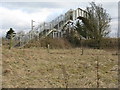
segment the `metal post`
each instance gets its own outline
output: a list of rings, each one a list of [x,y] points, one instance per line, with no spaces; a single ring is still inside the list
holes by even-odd
[[[34,28],[33,23],[34,22],[36,21],[31,20],[31,31],[33,31],[33,26]],[[31,38],[32,40],[33,36],[31,33]]]
[[[31,21],[31,30],[33,30],[33,26],[34,28],[33,23],[34,22],[36,22],[32,20]]]
[[[82,9],[81,11],[81,18],[82,16]]]

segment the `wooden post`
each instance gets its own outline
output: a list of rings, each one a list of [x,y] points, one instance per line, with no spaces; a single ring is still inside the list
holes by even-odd
[[[81,55],[83,55],[83,49],[82,40],[82,36],[81,38]]]
[[[10,36],[10,40],[9,49],[13,48],[12,47],[12,45],[13,41],[12,43],[13,35],[12,33]]]
[[[97,55],[97,61],[96,59],[97,63],[97,67],[96,65],[97,73],[97,88],[99,88],[99,78],[100,80],[99,75],[99,63],[98,59],[99,59]]]
[[[20,37],[20,47],[21,45],[21,35]]]
[[[62,69],[64,77],[65,87],[66,85],[66,90],[68,90],[68,78],[69,78],[64,65],[62,65]]]
[[[49,52],[49,50],[50,48],[48,43],[47,48],[48,54]]]

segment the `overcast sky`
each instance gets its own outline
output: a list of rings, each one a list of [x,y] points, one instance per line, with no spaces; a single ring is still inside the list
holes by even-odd
[[[86,9],[87,6],[89,6],[89,2],[74,2],[74,0],[73,1],[67,2],[8,2],[0,2],[0,32],[0,36],[5,36],[7,30],[8,32],[9,28],[13,28],[16,32],[18,32],[22,30],[27,32],[28,31],[31,29],[31,20],[33,20],[35,21],[34,25],[36,25],[40,23],[40,22],[49,21],[53,20],[53,19],[61,14],[63,14],[70,9],[77,9],[79,6],[79,8]],[[103,8],[105,8],[107,12],[108,13],[109,13],[112,19],[111,24],[111,31],[110,36],[115,36],[117,34],[118,26],[118,3],[116,2],[102,2],[102,0],[98,2],[97,2],[94,0],[97,4],[99,3],[103,5]]]

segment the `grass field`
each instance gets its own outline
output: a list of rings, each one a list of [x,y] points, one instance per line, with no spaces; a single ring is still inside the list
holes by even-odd
[[[118,86],[118,71],[117,73],[118,67],[118,57],[119,56],[115,55],[116,51],[109,51],[93,49],[87,49],[89,48],[84,49],[84,53],[85,54],[81,55],[81,50],[80,48],[68,49],[50,49],[49,54],[46,48],[32,48],[20,49],[14,48],[10,50],[3,47],[2,53],[3,69],[3,87],[10,88],[18,88],[16,87],[23,88],[46,88],[44,87],[51,88],[65,88],[66,86],[69,88],[96,88],[97,86],[97,75],[96,62],[98,59],[99,63],[99,67],[98,71],[99,77],[99,87],[102,88],[117,88]]]

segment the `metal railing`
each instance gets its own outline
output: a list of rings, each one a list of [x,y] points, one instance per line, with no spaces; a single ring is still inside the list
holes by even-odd
[[[68,21],[72,19],[73,21],[77,19],[79,17],[83,17],[87,18],[88,17],[87,12],[79,8],[75,10],[70,10],[63,15],[61,15],[56,18],[50,22],[44,22],[40,24],[35,28],[32,30],[30,30],[27,34],[21,35],[23,34],[19,35],[16,35],[14,38],[15,41],[14,46],[23,46],[28,43],[28,42],[32,40],[36,37],[39,37],[39,35],[43,35],[43,37],[48,36],[50,33],[56,31],[54,32],[59,31],[58,34],[61,30],[61,33],[64,26]]]

